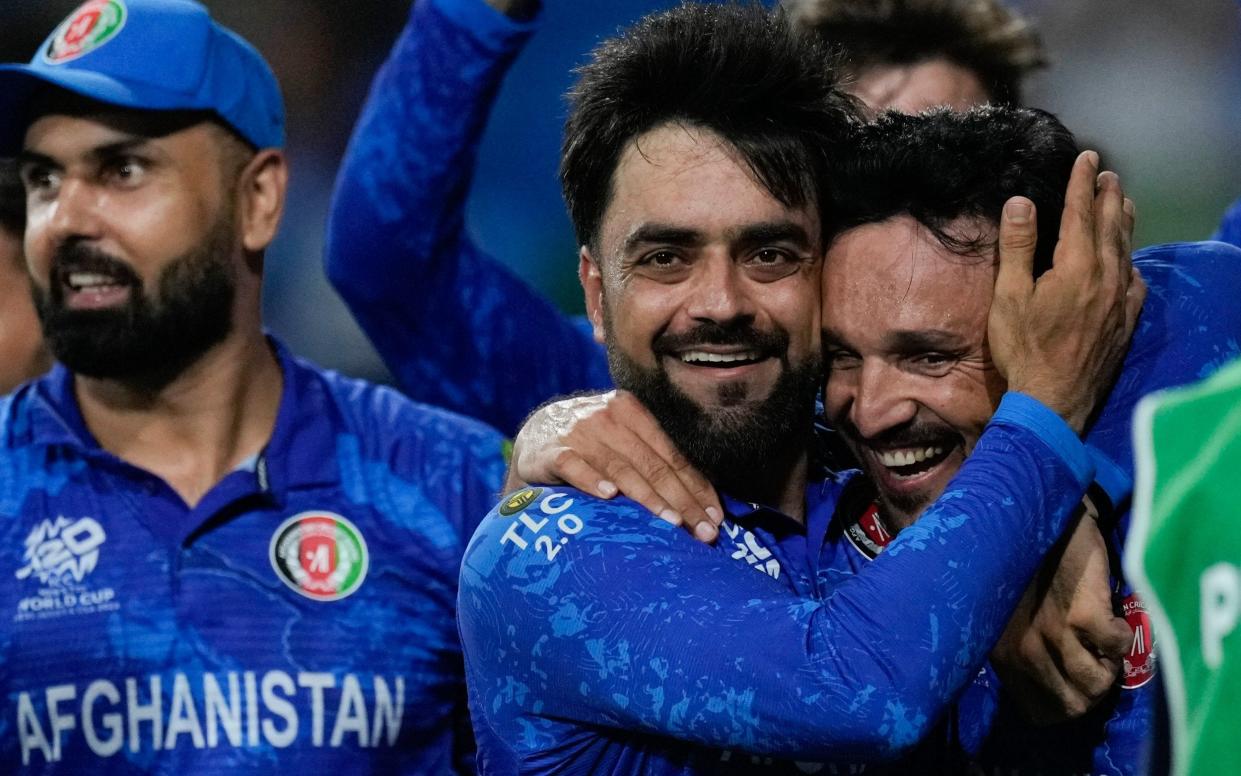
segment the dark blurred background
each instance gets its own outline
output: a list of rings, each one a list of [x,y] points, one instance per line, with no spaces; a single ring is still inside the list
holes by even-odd
[[[1241,8],[1235,0],[1090,0],[1027,0],[1013,4],[1036,21],[1054,63],[1033,79],[1027,103],[1053,111],[1088,144],[1101,149],[1138,205],[1137,245],[1204,238],[1213,231],[1226,205],[1241,194],[1241,148],[1236,141],[1241,121]],[[293,174],[285,225],[267,260],[266,313],[269,325],[299,352],[329,366],[377,380],[387,377],[377,358],[322,276],[323,227],[336,168],[370,79],[407,16],[409,0],[209,0],[213,15],[254,43],[270,61],[282,85],[288,110],[288,148]],[[601,37],[672,0],[544,0],[544,23],[507,78],[484,143],[469,211],[469,226],[480,243],[571,312],[581,311],[581,294],[576,282],[576,249],[554,175],[564,106],[560,96],[571,82],[570,71]],[[25,61],[78,0],[0,0],[0,61]]]

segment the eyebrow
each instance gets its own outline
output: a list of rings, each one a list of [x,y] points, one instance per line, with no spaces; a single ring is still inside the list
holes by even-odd
[[[625,253],[631,252],[639,245],[654,243],[667,244],[690,247],[703,244],[705,240],[701,232],[690,228],[658,223],[645,223],[636,228],[624,241],[622,248]]]
[[[803,227],[790,221],[773,221],[746,225],[730,232],[728,236],[730,240],[746,247],[778,242],[791,242],[804,249],[811,248],[811,239]],[[635,229],[625,240],[622,247],[624,252],[630,253],[639,245],[655,243],[689,247],[700,246],[707,241],[701,231],[691,228],[659,223],[646,223]]]
[[[126,154],[149,143],[151,138],[136,136],[106,144],[90,149],[88,156],[97,162],[120,155]],[[57,167],[62,166],[55,159],[39,152],[24,149],[19,151],[15,158],[16,163],[20,167],[30,164],[42,164],[48,166]]]
[[[933,329],[924,330],[898,330],[886,336],[884,342],[885,349],[894,353],[914,353],[930,351],[951,351],[961,348],[964,343],[959,334],[945,330]],[[848,346],[847,338],[841,333],[829,327],[823,327],[822,334],[823,343],[838,346]]]
[[[734,240],[744,247],[751,247],[765,244],[783,242],[791,243],[808,250],[811,246],[811,240],[809,235],[803,227],[790,221],[774,221],[760,223],[746,226],[737,231]]]

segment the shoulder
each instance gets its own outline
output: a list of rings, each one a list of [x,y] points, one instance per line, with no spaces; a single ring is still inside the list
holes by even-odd
[[[1135,252],[1133,258],[1134,264],[1153,288],[1178,285],[1190,288],[1202,288],[1205,281],[1216,279],[1231,279],[1235,283],[1238,268],[1241,264],[1241,248],[1224,242],[1214,241],[1199,241],[1161,244],[1145,247]]]
[[[343,495],[352,502],[368,504],[392,520],[413,520],[422,527],[437,526],[448,529],[459,551],[493,502],[502,485],[506,463],[507,440],[496,431],[480,423],[446,411],[413,402],[393,389],[354,379],[291,358],[290,373],[300,392],[298,412],[321,430],[305,437],[310,446],[333,449]],[[296,437],[288,444],[297,446]]]
[[[1225,243],[1208,241],[1159,245],[1143,249],[1134,255],[1134,264],[1147,282],[1149,293],[1135,333],[1131,356],[1147,361],[1157,355],[1165,360],[1175,356],[1179,363],[1172,384],[1206,376],[1221,364],[1241,353],[1238,341],[1241,336],[1241,306],[1235,302],[1241,287],[1241,249]]]
[[[543,486],[523,488],[503,498],[485,517],[466,550],[462,578],[463,589],[469,583],[486,585],[507,578],[543,578],[616,563],[618,572],[640,561],[648,551],[675,547],[693,552],[695,544],[707,552],[715,551],[706,545],[700,545],[681,529],[665,522],[634,502],[622,497],[605,500],[572,488]]]
[[[416,402],[392,388],[348,377],[294,358],[293,363],[318,389],[337,416],[343,432],[358,437],[366,457],[382,456],[400,470],[402,459],[416,453],[442,462],[453,461],[468,464],[503,467],[507,443],[505,437],[493,428],[470,418],[445,410]]]

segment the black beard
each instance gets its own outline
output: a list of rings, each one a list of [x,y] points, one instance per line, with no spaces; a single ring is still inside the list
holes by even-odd
[[[815,400],[823,377],[822,361],[817,353],[795,366],[787,362],[787,333],[762,334],[745,323],[741,325],[708,325],[676,338],[678,344],[742,344],[781,359],[784,369],[768,396],[759,402],[747,402],[735,386],[721,385],[719,407],[706,410],[672,383],[658,356],[669,349],[671,336],[657,337],[653,348],[657,356],[656,367],[648,369],[636,363],[615,344],[608,324],[608,353],[610,372],[617,386],[634,394],[653,415],[688,461],[714,483],[736,498],[768,504],[775,499],[797,460],[806,452],[811,434]]]
[[[203,244],[170,262],[160,273],[154,298],[146,294],[141,280],[128,264],[79,242],[63,244],[53,257],[48,290],[32,284],[32,294],[45,339],[54,357],[74,373],[93,378],[123,381],[153,391],[161,390],[231,332],[236,281],[227,259],[235,236],[232,220],[226,217],[214,224]],[[130,297],[125,307],[102,310],[81,310],[65,308],[63,279],[68,271],[96,271],[111,275],[131,287]]]

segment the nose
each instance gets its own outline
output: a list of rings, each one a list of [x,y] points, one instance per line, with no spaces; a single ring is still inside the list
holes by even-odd
[[[917,405],[904,389],[905,376],[902,371],[881,360],[868,360],[861,365],[845,388],[851,392],[851,402],[848,419],[863,438],[873,438],[890,429],[900,426],[914,419],[917,411]],[[838,377],[834,372],[829,379],[834,380]]]
[[[726,252],[721,251],[700,258],[695,267],[696,278],[690,289],[686,311],[689,316],[699,322],[708,321],[722,323],[745,317],[753,317],[756,311],[753,301],[748,292],[746,279],[743,271]]]

